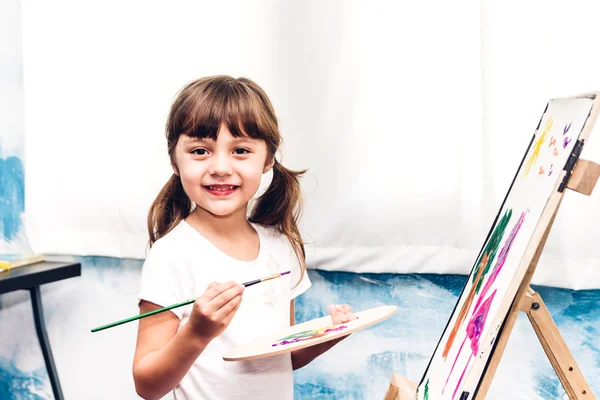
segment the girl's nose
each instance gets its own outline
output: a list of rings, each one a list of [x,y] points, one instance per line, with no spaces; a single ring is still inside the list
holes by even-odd
[[[232,167],[231,158],[226,154],[216,154],[212,157],[212,161],[209,167],[209,174],[214,175],[222,176],[223,175],[232,175]]]

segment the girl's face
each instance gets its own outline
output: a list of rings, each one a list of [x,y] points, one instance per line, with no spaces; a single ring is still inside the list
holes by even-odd
[[[237,138],[233,137],[226,125],[221,123],[216,141],[209,138],[199,139],[185,135],[181,135],[176,146],[174,157],[175,165],[173,165],[175,173],[180,176],[183,188],[190,200],[203,210],[221,218],[242,211],[245,218],[247,203],[255,194],[259,187],[262,175],[271,168],[272,162],[267,163],[268,154],[265,142],[261,140],[256,140],[246,136]]]

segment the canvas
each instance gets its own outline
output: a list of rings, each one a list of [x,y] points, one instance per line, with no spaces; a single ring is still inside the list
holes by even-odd
[[[475,262],[461,295],[418,387],[418,399],[428,400],[449,399],[472,399],[478,387],[496,339],[540,239],[537,229],[543,212],[552,194],[564,190],[565,181],[561,175],[572,152],[580,151],[583,145],[580,135],[591,113],[595,95],[553,99],[548,103],[493,225]]]

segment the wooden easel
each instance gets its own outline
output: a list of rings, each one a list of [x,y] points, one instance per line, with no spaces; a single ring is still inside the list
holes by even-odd
[[[505,320],[474,398],[476,400],[484,400],[487,393],[519,312],[526,313],[541,344],[570,400],[592,400],[596,399],[544,303],[539,294],[530,288],[531,280],[565,191],[553,198],[555,204],[536,251],[531,261]],[[566,188],[590,196],[600,176],[600,165],[587,160],[578,160],[569,179]],[[417,383],[393,373],[387,392],[382,400],[416,400]]]

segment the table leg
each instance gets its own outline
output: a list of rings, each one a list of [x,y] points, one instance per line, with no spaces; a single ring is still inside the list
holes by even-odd
[[[40,344],[53,392],[54,396],[56,400],[64,400],[63,395],[54,361],[51,350],[45,326],[41,298],[40,287],[36,286],[29,289],[32,303],[34,320],[37,334]]]

